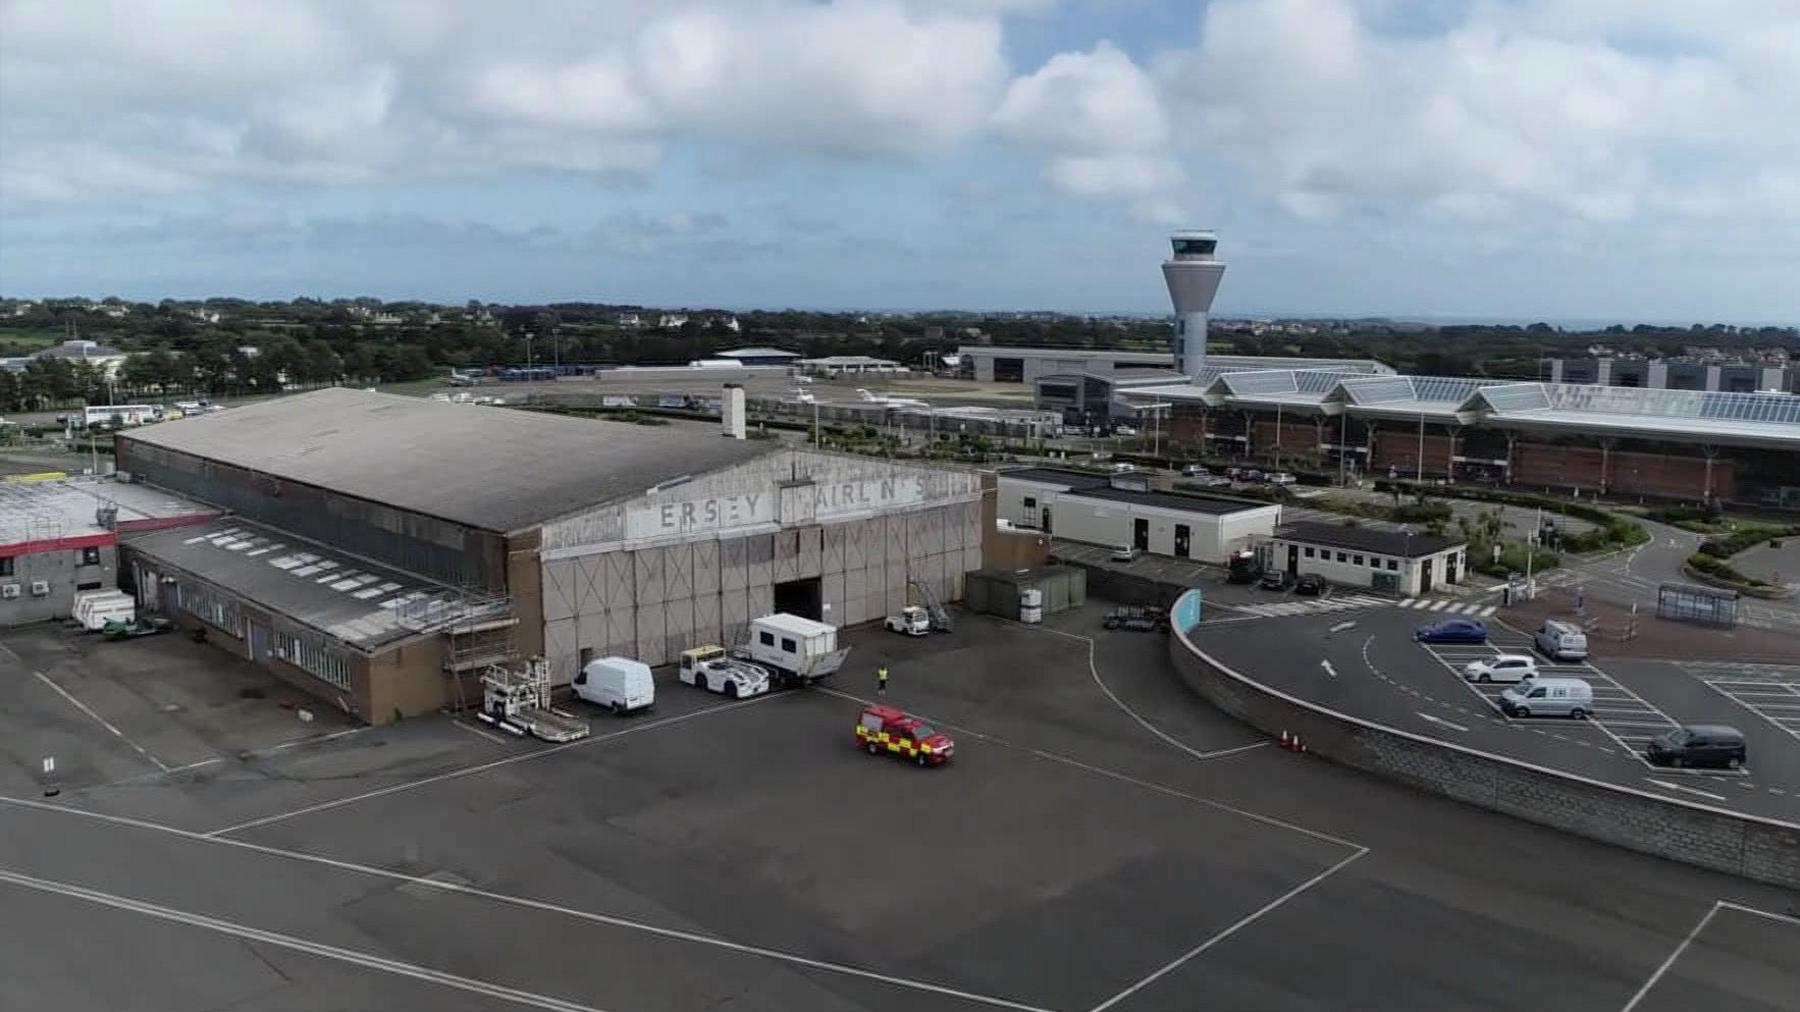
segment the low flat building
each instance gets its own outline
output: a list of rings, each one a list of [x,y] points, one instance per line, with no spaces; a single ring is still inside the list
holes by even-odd
[[[802,373],[810,375],[836,376],[872,374],[884,375],[903,374],[910,372],[909,368],[896,361],[860,355],[843,355],[799,360],[796,364]]]
[[[1284,526],[1259,549],[1264,566],[1283,570],[1295,576],[1316,574],[1339,586],[1362,587],[1409,596],[1424,594],[1442,586],[1460,583],[1467,570],[1467,542],[1427,534],[1302,520]]]
[[[0,481],[0,627],[68,618],[77,592],[117,589],[121,583],[117,551],[119,536],[201,524],[219,515],[217,510],[160,491],[100,478]]]
[[[1154,477],[1139,472],[1109,476],[1054,468],[1028,468],[1000,472],[997,479],[997,517],[1015,528],[1038,529],[1059,538],[1112,548],[1131,546],[1137,551],[1222,565],[1231,554],[1273,534],[1280,520],[1281,506],[1255,500],[1154,487]]]

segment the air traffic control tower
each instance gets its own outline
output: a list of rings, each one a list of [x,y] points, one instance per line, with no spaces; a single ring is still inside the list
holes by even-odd
[[[1212,230],[1184,230],[1173,233],[1171,238],[1173,250],[1171,258],[1163,263],[1162,269],[1176,315],[1176,327],[1173,346],[1175,370],[1197,379],[1205,363],[1209,313],[1227,264],[1215,257],[1217,238]]]

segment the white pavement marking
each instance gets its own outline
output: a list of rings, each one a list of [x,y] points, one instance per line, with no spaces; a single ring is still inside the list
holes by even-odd
[[[1364,847],[1239,920],[1157,970],[1122,990],[1094,1007],[1089,1012],[1103,1012],[1175,970],[1192,959],[1227,939],[1240,930],[1310,889],[1368,853],[1368,849]]]
[[[1666,789],[1710,798],[1723,802],[1728,799],[1724,796],[1652,778],[1645,778],[1648,782]]]
[[[1417,715],[1426,721],[1441,725],[1459,731],[1469,731],[1467,727],[1430,714],[1415,711]]]
[[[1724,904],[1716,902],[1687,934],[1678,946],[1674,949],[1623,1007],[1619,1012],[1632,1012],[1642,1000],[1700,934]]]
[[[1327,676],[1333,679],[1337,679],[1337,674],[1334,667],[1329,660],[1321,659],[1320,665],[1324,670]]]
[[[1267,745],[1267,741],[1207,752],[1200,751],[1166,733],[1143,717],[1121,700],[1106,684],[1099,674],[1095,658],[1095,643],[1091,637],[1038,626],[1032,626],[1039,631],[1083,642],[1087,645],[1088,661],[1091,679],[1107,698],[1119,709],[1141,726],[1162,741],[1195,759],[1204,761],[1236,754]],[[868,705],[868,701],[851,696],[851,698]]]
[[[576,920],[645,933],[654,936],[736,952],[916,990],[965,999],[973,1002],[1028,1012],[1048,1011],[1005,999],[966,992],[926,982],[888,975],[852,966],[710,936],[572,908],[516,895],[495,892],[450,880],[411,875],[382,868],[264,844],[179,829],[137,819],[64,807],[46,802],[0,795],[0,805],[9,805],[163,833],[204,844],[230,847],[431,889],[474,897],[503,905],[561,915]],[[1315,832],[1287,825],[1282,827],[1349,847],[1358,846]],[[1181,795],[1197,802],[1220,808],[1228,807],[1208,800]],[[1281,825],[1272,819],[1239,812],[1252,818]],[[754,699],[778,698],[769,694]],[[1164,792],[1180,794],[1164,787]]]
[[[781,698],[781,694],[767,694],[744,700],[715,706],[672,717],[651,721],[608,734],[581,739],[378,789],[224,827],[203,835],[215,837],[357,803],[517,763],[530,761],[568,750],[600,744],[625,736],[666,726],[695,718]]]
[[[1436,612],[1442,610],[1449,602],[1441,599],[1432,602],[1428,609],[1429,611]]]
[[[1357,622],[1351,621],[1346,621],[1330,627],[1329,632],[1333,633],[1337,633],[1349,630],[1355,628]]]
[[[1478,613],[1479,617],[1485,618],[1493,615],[1499,610],[1497,606],[1490,605],[1482,608]]]
[[[287,935],[56,881],[0,870],[0,882],[113,908],[356,965],[517,1004],[566,1012],[601,1012],[594,1007],[478,979],[461,976],[379,956]]]
[[[288,741],[263,749],[247,753],[253,756],[267,756],[296,747],[339,739],[374,729],[370,726],[350,728],[322,735],[312,735]]]
[[[162,772],[168,772],[170,767],[126,735],[122,731],[72,695],[43,673],[39,671],[32,671],[33,675],[86,715],[91,718],[146,760],[158,768]]]
[[[506,744],[508,740],[457,719],[453,719],[451,723],[456,726],[491,742]]]

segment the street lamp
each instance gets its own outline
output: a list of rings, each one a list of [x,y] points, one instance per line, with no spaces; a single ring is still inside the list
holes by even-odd
[[[1409,588],[1416,586],[1416,582],[1414,578],[1414,565],[1410,550],[1410,540],[1413,532],[1410,526],[1404,524],[1398,529],[1403,537],[1403,564]]]

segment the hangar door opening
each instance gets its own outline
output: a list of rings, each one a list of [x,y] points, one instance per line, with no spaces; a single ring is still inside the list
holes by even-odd
[[[774,608],[776,612],[791,614],[818,621],[823,621],[822,607],[823,603],[822,580],[819,576],[774,584],[773,590]]]

